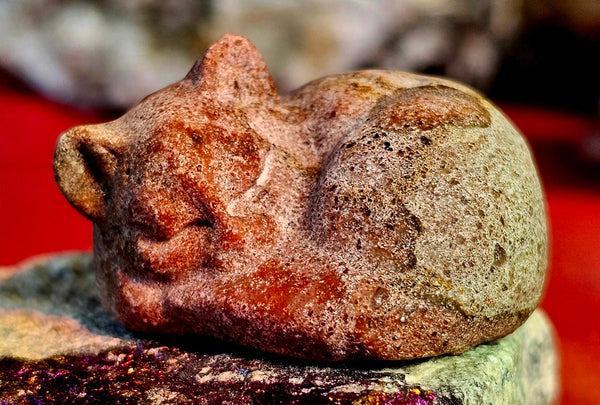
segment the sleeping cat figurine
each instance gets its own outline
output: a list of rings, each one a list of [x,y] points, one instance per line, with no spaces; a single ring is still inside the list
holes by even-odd
[[[448,80],[388,70],[366,70],[321,78],[285,95],[279,95],[262,58],[253,45],[243,37],[226,35],[210,48],[183,80],[147,97],[119,119],[103,124],[74,127],[60,136],[53,161],[57,184],[70,203],[94,224],[94,265],[103,304],[129,329],[154,333],[207,335],[290,356],[322,360],[373,359],[407,359],[459,352],[508,334],[524,322],[540,301],[547,264],[547,236],[543,193],[529,147],[517,130],[492,103],[468,87]]]

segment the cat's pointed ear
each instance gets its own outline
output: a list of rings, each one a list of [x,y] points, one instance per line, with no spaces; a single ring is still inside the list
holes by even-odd
[[[240,101],[245,104],[268,99],[273,99],[277,97],[277,91],[273,80],[258,50],[249,40],[243,37],[227,34],[210,47],[201,59],[197,61],[185,79],[190,80],[203,91],[210,92],[223,101]]]

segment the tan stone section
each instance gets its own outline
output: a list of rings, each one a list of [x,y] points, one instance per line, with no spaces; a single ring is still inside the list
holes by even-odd
[[[510,311],[530,311],[537,306],[547,265],[547,233],[542,191],[536,170],[530,163],[531,159],[529,148],[521,136],[499,112],[491,109],[493,125],[484,129],[476,127],[463,130],[459,137],[449,137],[433,150],[434,158],[428,160],[429,173],[406,198],[407,209],[422,220],[424,233],[416,242],[415,249],[420,277],[419,281],[423,286],[430,280],[437,280],[431,284],[442,283],[446,289],[429,289],[431,295],[456,302],[461,310],[468,315],[482,314],[489,317]]]

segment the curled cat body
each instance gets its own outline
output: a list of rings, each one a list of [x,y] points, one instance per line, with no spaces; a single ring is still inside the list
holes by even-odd
[[[529,147],[518,131],[490,101],[463,85],[448,80],[388,70],[367,70],[326,77],[280,96],[260,54],[247,39],[228,34],[210,48],[183,80],[149,96],[120,118],[109,123],[76,127],[61,135],[55,154],[55,175],[61,191],[77,210],[94,222],[94,264],[102,301],[127,328],[154,333],[207,335],[285,355],[319,360],[376,359],[406,359],[461,352],[514,331],[537,306],[543,287],[547,262],[547,237],[543,193]]]

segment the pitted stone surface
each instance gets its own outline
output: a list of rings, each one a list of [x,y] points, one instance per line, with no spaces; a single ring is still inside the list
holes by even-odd
[[[322,78],[286,95],[279,95],[257,50],[245,38],[227,35],[209,49],[183,80],[149,96],[122,117],[106,124],[76,127],[62,135],[56,148],[55,171],[58,185],[72,205],[94,222],[95,267],[103,303],[129,329],[149,332],[208,335],[273,352],[311,359],[406,359],[461,352],[514,331],[533,312],[541,296],[546,270],[547,241],[543,194],[528,145],[511,123],[486,99],[465,86],[447,80],[392,71],[369,70]]]

